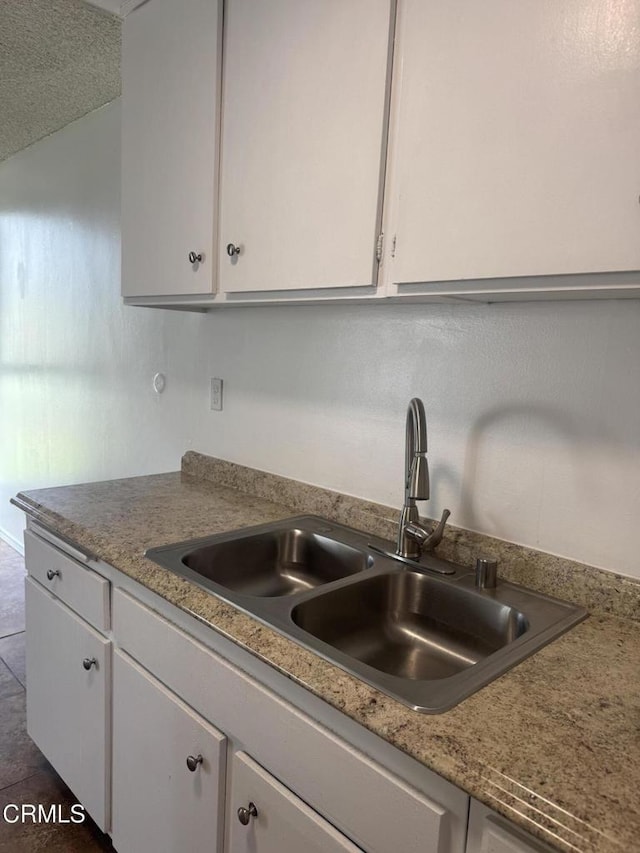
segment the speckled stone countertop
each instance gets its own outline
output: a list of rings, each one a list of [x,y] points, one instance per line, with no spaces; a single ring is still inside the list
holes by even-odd
[[[536,589],[584,604],[592,615],[584,622],[448,712],[435,716],[416,713],[254,620],[223,601],[142,557],[145,548],[266,522],[304,512],[315,513],[383,537],[392,537],[398,514],[391,509],[188,452],[181,472],[20,493],[19,502],[32,516],[184,610],[195,615],[353,719],[560,851],[611,853],[640,851],[640,624],[640,583],[496,540],[452,528],[441,545],[438,554],[469,564],[479,545],[500,555],[502,574]]]

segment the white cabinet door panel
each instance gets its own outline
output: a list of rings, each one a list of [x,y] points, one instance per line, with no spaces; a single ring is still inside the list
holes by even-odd
[[[550,0],[494,0],[427,3],[422,0],[403,0],[399,7],[395,90],[397,99],[392,139],[391,232],[396,234],[395,258],[390,259],[390,279],[396,283],[635,270],[640,269],[640,0],[570,0],[560,3]]]
[[[375,254],[381,207],[383,165],[386,149],[386,120],[393,0],[271,0],[262,4],[249,0],[230,0],[225,6],[224,74],[220,227],[220,281],[224,292],[307,289],[376,284],[377,273]],[[240,255],[232,259],[225,253],[228,243],[241,247]]]
[[[221,64],[222,0],[150,0],[126,16],[123,25],[122,70],[122,296],[209,294],[215,289],[215,210],[217,187],[220,73]],[[203,254],[203,263],[192,265],[187,258],[190,251]]]
[[[232,780],[229,804],[228,853],[323,853],[362,853],[357,847],[243,752],[234,755],[232,769]],[[238,808],[249,808],[251,803],[255,806],[256,814],[250,817],[247,824],[243,825],[238,816]]]
[[[109,830],[108,746],[111,670],[111,643],[31,578],[26,579],[26,622],[27,730],[31,737],[103,831]],[[83,659],[96,659],[88,671],[83,667]]]
[[[226,738],[150,675],[117,650],[114,657],[113,774],[113,841],[118,853],[183,853],[187,850],[215,852],[220,850],[222,835]],[[191,772],[186,761],[188,755],[196,758],[201,755],[203,760]]]
[[[511,827],[505,819],[499,816],[477,801],[472,798],[470,806],[468,838],[466,853],[553,853],[552,848],[545,843],[536,839],[517,827]]]

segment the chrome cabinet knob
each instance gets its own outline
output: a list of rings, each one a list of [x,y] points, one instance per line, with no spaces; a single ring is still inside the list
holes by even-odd
[[[61,577],[61,574],[59,570],[55,570],[49,569],[46,573],[47,578],[50,582],[51,581],[56,577]]]
[[[197,253],[193,251],[190,251],[188,257],[191,264],[201,263],[203,260],[203,256],[201,253]]]
[[[257,817],[258,813],[257,809],[254,803],[250,801],[248,807],[240,807],[237,812],[238,818],[240,822],[243,826],[247,826],[249,824],[251,817]]]
[[[188,768],[190,772],[195,772],[198,766],[203,763],[203,756],[199,753],[196,758],[192,755],[187,756],[186,763]]]
[[[97,668],[98,663],[96,658],[94,657],[92,658],[85,658],[82,663],[85,670],[89,671],[94,665]]]
[[[233,259],[234,257],[239,255],[241,251],[241,247],[237,246],[232,243],[229,243],[226,248],[227,253],[229,257]]]

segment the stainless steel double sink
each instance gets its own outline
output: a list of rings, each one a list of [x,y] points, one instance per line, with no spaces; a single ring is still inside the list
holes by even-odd
[[[359,678],[421,713],[444,712],[587,617],[584,609],[501,580],[494,590],[477,590],[472,571],[427,554],[418,565],[408,565],[381,553],[390,548],[391,543],[315,516],[301,516],[282,521],[147,550],[147,557],[229,602]]]

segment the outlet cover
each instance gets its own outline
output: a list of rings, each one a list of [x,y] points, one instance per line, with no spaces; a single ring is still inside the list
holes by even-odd
[[[211,378],[210,393],[210,409],[216,411],[221,411],[223,407],[222,397],[223,393],[223,380],[219,378]]]

